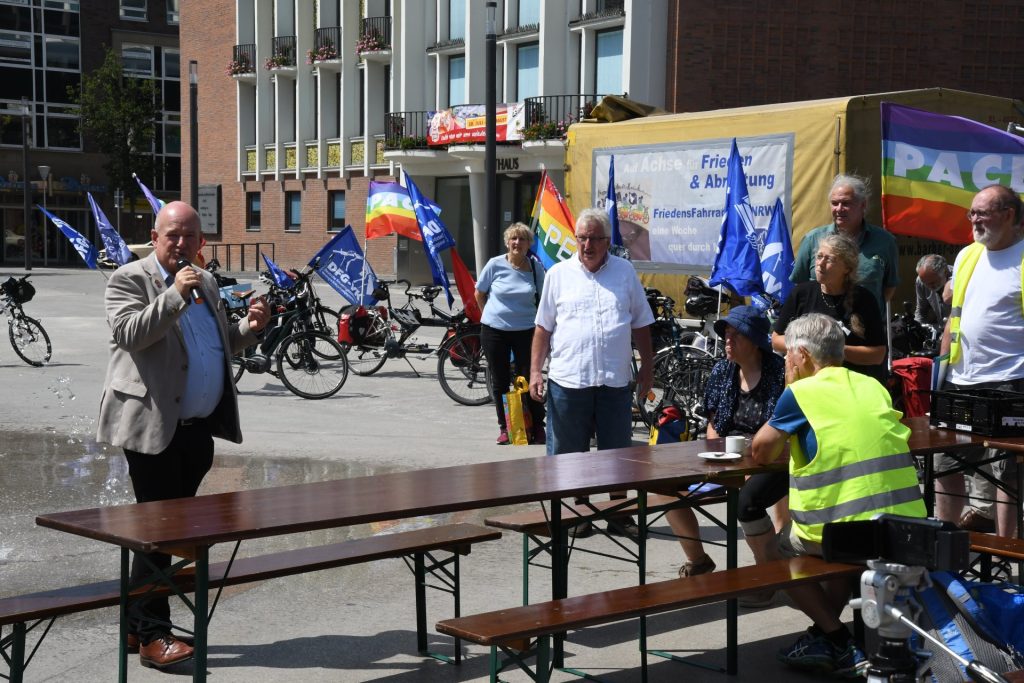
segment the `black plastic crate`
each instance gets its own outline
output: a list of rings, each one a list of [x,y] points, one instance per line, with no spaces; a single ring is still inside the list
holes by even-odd
[[[1024,393],[992,389],[976,389],[959,391],[932,391],[930,424],[938,427],[992,436],[1015,436],[1024,435]]]

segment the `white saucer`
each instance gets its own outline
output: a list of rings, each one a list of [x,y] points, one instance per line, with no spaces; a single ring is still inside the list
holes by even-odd
[[[698,453],[698,457],[709,460],[726,461],[739,459],[743,456],[739,453],[733,453],[718,451],[710,451]]]

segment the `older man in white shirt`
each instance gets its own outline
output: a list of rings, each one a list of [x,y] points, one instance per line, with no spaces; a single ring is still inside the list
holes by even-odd
[[[632,441],[631,340],[641,355],[636,389],[646,393],[652,384],[650,325],[655,321],[641,283],[631,263],[609,253],[610,224],[606,213],[598,209],[585,209],[576,221],[577,255],[553,266],[547,275],[536,315],[536,329],[533,340],[530,385],[531,396],[538,401],[545,400],[548,412],[547,435],[547,454],[588,451],[595,426],[598,450],[629,446]],[[550,353],[547,393],[541,370]]]

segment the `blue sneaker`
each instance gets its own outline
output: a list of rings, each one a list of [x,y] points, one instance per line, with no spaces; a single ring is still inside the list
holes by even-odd
[[[817,634],[809,628],[792,646],[778,651],[777,660],[797,669],[813,672],[829,674],[836,669],[835,649],[825,637]]]
[[[866,666],[867,659],[863,651],[851,640],[844,649],[835,649],[835,668],[832,673],[834,677],[845,678],[858,678],[863,677]]]

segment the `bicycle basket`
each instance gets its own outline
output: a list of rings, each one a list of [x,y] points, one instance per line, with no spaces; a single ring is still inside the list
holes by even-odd
[[[10,277],[7,281],[2,284],[3,290],[11,299],[14,303],[23,304],[32,300],[36,291],[33,285],[25,280],[20,280]]]

